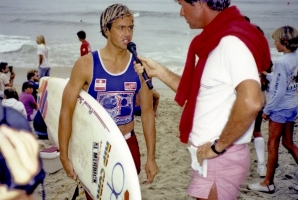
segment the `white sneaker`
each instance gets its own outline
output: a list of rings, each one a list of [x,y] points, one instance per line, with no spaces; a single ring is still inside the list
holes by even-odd
[[[267,169],[265,165],[263,164],[259,166],[258,167],[257,172],[258,172],[260,177],[263,178],[267,175],[266,174]]]
[[[261,186],[260,183],[254,183],[252,184],[248,184],[247,188],[251,190],[262,192],[272,194],[275,192],[275,186],[273,184],[268,186]]]

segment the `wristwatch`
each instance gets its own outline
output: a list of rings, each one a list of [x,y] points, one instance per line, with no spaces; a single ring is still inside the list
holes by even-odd
[[[211,148],[213,152],[219,155],[221,155],[226,152],[227,149],[225,149],[221,152],[218,152],[215,148],[216,142],[217,144],[218,139],[217,139],[212,143]]]

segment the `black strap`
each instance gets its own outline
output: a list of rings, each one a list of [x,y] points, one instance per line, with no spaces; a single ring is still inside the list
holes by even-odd
[[[75,191],[71,200],[76,200],[76,199],[79,195],[79,187],[77,184]]]

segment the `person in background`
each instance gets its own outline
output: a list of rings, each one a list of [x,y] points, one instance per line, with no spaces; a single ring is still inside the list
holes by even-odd
[[[13,88],[6,88],[4,91],[4,99],[2,101],[2,105],[8,107],[10,107],[18,111],[23,114],[23,116],[27,118],[27,113],[23,103],[19,101],[19,99],[17,91]]]
[[[7,166],[13,179],[13,183],[19,185],[25,185],[32,184],[33,180],[38,173],[42,169],[39,160],[39,145],[37,141],[32,134],[26,131],[19,131],[4,125],[0,125],[0,154],[2,158],[0,160],[2,165],[4,164],[2,159],[4,159]],[[8,189],[5,183],[0,182],[0,200],[34,200],[34,194],[27,194],[26,190],[14,189]],[[1,179],[6,176],[7,178],[7,174],[0,174]],[[37,185],[37,184],[32,189],[33,192]],[[44,176],[40,178],[42,179],[43,181]],[[2,170],[1,173],[5,173]]]
[[[223,199],[236,200],[240,189],[248,174],[250,167],[250,153],[248,145],[252,137],[255,119],[264,104],[263,96],[261,92],[259,73],[266,70],[269,66],[271,61],[268,42],[262,33],[245,19],[236,6],[230,6],[230,0],[177,0],[181,6],[180,15],[183,16],[191,29],[204,29],[201,33],[193,38],[189,48],[184,70],[181,77],[155,61],[151,59],[138,56],[144,66],[135,62],[135,70],[140,76],[146,70],[149,77],[157,77],[177,93],[175,99],[180,106],[185,105],[179,126],[181,142],[189,144],[189,150],[191,154],[191,179],[188,189],[188,194],[198,199],[208,199],[212,200]]]
[[[6,70],[7,68],[8,67],[8,69],[6,73],[5,73],[7,77],[7,80],[9,80],[11,86],[13,86],[14,79],[15,77],[15,73],[13,67],[14,66],[9,66],[7,65],[9,64],[5,62],[1,62],[0,65],[1,65],[5,66]]]
[[[134,119],[134,110],[136,98],[138,94],[142,111],[141,119],[147,148],[147,160],[145,165],[145,169],[147,176],[147,183],[151,183],[158,172],[158,168],[155,159],[155,155],[156,133],[152,97],[152,93],[147,86],[145,81],[139,78],[139,75],[135,73],[133,66],[133,56],[127,49],[127,44],[132,40],[134,24],[134,19],[133,14],[126,5],[118,4],[113,4],[105,9],[101,15],[100,20],[101,33],[107,40],[106,46],[102,49],[93,52],[79,58],[75,63],[72,69],[71,76],[63,92],[62,103],[60,114],[58,131],[60,154],[60,159],[68,176],[75,180],[77,176],[74,171],[71,161],[68,156],[68,143],[71,136],[72,118],[79,92],[84,89],[106,109],[122,133],[127,143],[133,158],[137,172],[140,173],[141,167],[141,158],[138,141],[134,129],[135,124]],[[87,200],[91,198],[86,191]]]
[[[9,70],[6,75],[8,80],[9,80],[10,84],[13,86],[15,75],[16,75],[14,70],[13,66],[8,66]],[[7,65],[9,64],[7,63],[6,63]]]
[[[261,132],[261,125],[263,120],[262,116],[263,110],[260,110],[255,120],[255,123],[253,132],[254,144],[257,156],[258,163],[257,166],[257,171],[260,177],[263,178],[264,178],[266,174],[266,170],[265,151],[265,142]],[[261,73],[260,80],[261,86],[261,90],[262,90],[264,95],[265,92],[263,91],[267,89],[268,82],[266,78]],[[261,33],[264,34],[263,30],[258,26],[254,24],[258,30],[260,30]],[[250,18],[249,18],[246,16],[244,16],[247,21],[250,22]],[[267,70],[271,70],[271,65],[270,68]],[[265,104],[266,102],[266,97],[265,99]]]
[[[81,41],[80,53],[82,57],[83,56],[89,53],[90,51],[91,53],[91,48],[89,43],[86,39],[86,33],[83,31],[79,31],[78,33],[77,31],[77,35],[80,42]]]
[[[37,110],[35,115],[33,119],[33,126],[35,134],[38,136],[38,139],[48,139],[47,128],[47,127],[42,116],[40,112],[40,110]],[[38,72],[36,69],[32,69],[27,72],[27,81],[33,85],[33,90],[32,94],[36,102],[37,102],[37,96],[39,85],[39,77]]]
[[[36,37],[36,41],[38,45],[37,47],[38,61],[39,65],[38,63],[39,77],[41,78],[44,76],[50,76],[50,68],[51,70],[49,59],[49,50],[47,46],[46,45],[45,39],[43,35],[40,35]]]
[[[0,65],[0,99],[2,100],[4,96],[4,93],[5,87],[12,87],[12,85],[7,77],[7,75],[6,75],[9,71],[9,67],[7,63],[1,62]]]
[[[298,33],[296,29],[290,26],[284,26],[277,29],[272,34],[272,38],[275,40],[274,44],[278,52],[282,52],[283,54],[280,58],[273,63],[273,70],[269,89],[270,95],[269,100],[266,104],[262,116],[265,120],[269,120],[269,134],[267,146],[268,148],[267,171],[265,179],[259,183],[248,184],[248,189],[269,193],[275,193],[274,176],[276,167],[278,160],[278,151],[280,142],[280,138],[282,138],[282,144],[290,153],[298,165],[298,147],[293,142],[293,136],[294,122],[297,115],[298,101],[296,92],[298,87],[298,56],[296,52],[298,45]]]
[[[38,93],[37,91],[39,87],[39,79],[38,70],[34,69],[32,69],[28,71],[27,74],[27,78],[28,82],[32,83],[33,85],[33,90],[32,94],[34,97],[36,102],[37,100],[37,93]]]
[[[33,120],[37,111],[38,107],[38,106],[32,94],[33,92],[33,87],[34,87],[32,83],[28,82],[24,82],[22,86],[22,92],[19,96],[19,100],[24,104],[27,114],[27,120],[29,121],[31,128],[32,126],[32,131],[34,132],[33,124]]]

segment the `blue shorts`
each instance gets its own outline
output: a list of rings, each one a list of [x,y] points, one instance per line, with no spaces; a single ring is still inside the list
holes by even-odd
[[[46,68],[42,68],[40,67],[38,68],[39,70],[39,77],[40,79],[45,76],[50,76],[50,72],[51,68],[50,67]]]
[[[272,111],[269,117],[272,121],[280,123],[293,122],[295,121],[297,114],[297,109],[296,107],[294,108],[289,109],[285,109],[278,111]]]

